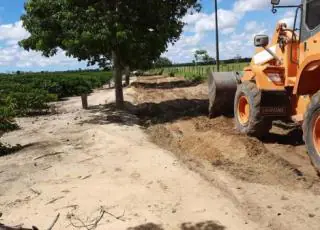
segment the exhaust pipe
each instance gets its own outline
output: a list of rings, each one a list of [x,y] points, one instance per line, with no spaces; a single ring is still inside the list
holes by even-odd
[[[208,72],[209,94],[209,117],[213,117],[222,114],[229,113],[233,111],[235,94],[237,89],[237,85],[241,83],[241,75],[237,72],[214,72],[210,69]]]

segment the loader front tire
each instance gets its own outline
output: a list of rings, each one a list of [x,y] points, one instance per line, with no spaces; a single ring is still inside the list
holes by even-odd
[[[320,175],[320,91],[319,91],[311,97],[311,101],[304,116],[303,127],[303,136],[310,159],[315,168],[318,172]]]
[[[255,83],[246,81],[239,85],[238,86],[237,91],[235,96],[234,107],[234,112],[235,118],[236,128],[241,134],[245,134],[251,136],[258,137],[262,137],[267,134],[272,127],[272,120],[261,116],[260,112],[261,96],[261,91],[257,87]]]

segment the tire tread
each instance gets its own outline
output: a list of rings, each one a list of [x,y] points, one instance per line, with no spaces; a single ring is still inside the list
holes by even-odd
[[[272,127],[272,121],[262,116],[261,116],[260,112],[261,98],[261,92],[257,87],[255,83],[248,81],[246,81],[239,85],[236,95],[234,110],[235,108],[235,115],[236,125],[238,129],[240,132],[251,136],[260,137],[264,135],[269,132]],[[250,114],[251,119],[246,127],[243,127],[239,122],[237,118],[237,104],[238,98],[241,93],[248,94],[249,98],[253,101],[252,102],[250,109],[250,110],[254,111]]]
[[[311,127],[309,127],[311,122],[313,113],[318,109],[320,109],[320,91],[317,92],[317,93],[313,95],[310,102],[304,115],[304,119],[302,127],[303,133],[303,139],[306,145],[310,159],[314,167],[320,176],[320,157],[317,158],[313,152],[314,150],[312,149],[313,143],[309,143],[313,140],[308,140],[308,134]]]

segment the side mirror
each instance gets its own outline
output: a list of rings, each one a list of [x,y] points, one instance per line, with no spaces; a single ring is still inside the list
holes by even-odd
[[[279,5],[280,4],[280,0],[271,0],[271,4],[274,5]]]
[[[257,47],[266,47],[269,43],[269,37],[266,35],[256,35],[254,39],[254,45]]]

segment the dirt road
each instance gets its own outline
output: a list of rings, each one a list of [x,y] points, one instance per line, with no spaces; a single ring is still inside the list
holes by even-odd
[[[58,103],[56,115],[17,119],[22,129],[2,136],[2,140],[12,144],[20,143],[25,147],[17,153],[0,158],[0,211],[3,215],[0,219],[0,223],[15,225],[23,223],[25,227],[35,225],[45,230],[59,212],[60,217],[54,229],[179,229],[187,230],[208,229],[220,230],[225,229],[319,229],[320,217],[320,193],[319,178],[314,171],[305,152],[299,130],[274,127],[271,134],[263,140],[259,140],[238,135],[233,128],[232,118],[222,116],[211,120],[207,118],[207,98],[206,85],[193,82],[187,82],[180,78],[157,77],[141,78],[125,91],[129,113],[116,111],[113,107],[113,91],[106,89],[95,92],[89,98],[90,109],[86,111],[81,110],[80,98],[74,98]]]
[[[36,226],[40,229],[47,229],[59,212],[60,216],[54,229],[216,229],[262,229],[266,227],[252,220],[230,196],[197,173],[191,170],[173,154],[153,144],[140,126],[138,118],[127,113],[114,111],[111,106],[102,106],[113,101],[113,90],[104,89],[94,93],[89,98],[90,110],[86,111],[81,110],[80,98],[71,98],[57,104],[57,115],[17,119],[21,129],[3,136],[1,140],[12,145],[20,143],[24,149],[14,154],[1,157],[0,166],[0,223],[14,226],[22,224],[26,227]],[[129,88],[126,98],[136,93]],[[237,189],[237,185],[233,184],[233,189]]]

